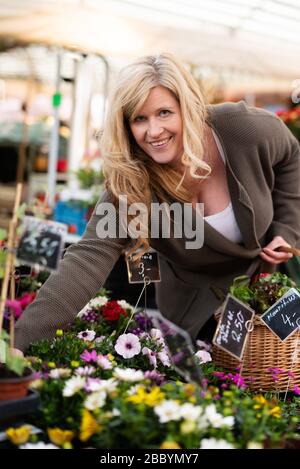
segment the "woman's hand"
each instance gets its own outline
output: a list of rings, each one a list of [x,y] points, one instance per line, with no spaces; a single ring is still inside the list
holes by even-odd
[[[281,246],[291,247],[281,236],[277,236],[273,238],[273,239],[268,245],[263,248],[259,255],[263,260],[272,264],[279,264],[285,262],[286,262],[293,257],[293,254],[289,253],[276,251],[277,248]]]

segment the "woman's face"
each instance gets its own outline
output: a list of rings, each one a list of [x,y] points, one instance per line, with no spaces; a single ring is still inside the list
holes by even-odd
[[[152,88],[147,99],[144,104],[138,111],[137,116],[129,122],[132,133],[136,142],[143,151],[156,162],[160,164],[170,164],[175,167],[180,165],[181,157],[183,153],[183,127],[180,107],[178,102],[174,96],[169,90],[162,86],[157,86]]]

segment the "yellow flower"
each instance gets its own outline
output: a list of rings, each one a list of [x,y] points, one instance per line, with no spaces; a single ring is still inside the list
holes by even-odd
[[[166,440],[160,445],[160,449],[181,449],[181,447],[176,441]]]
[[[276,418],[280,418],[281,416],[281,410],[279,406],[274,406],[273,408],[269,410],[270,415],[271,415]]]
[[[254,405],[254,409],[261,409],[268,404],[268,402],[262,395],[258,395],[254,397],[253,396],[253,401],[258,402],[256,403],[258,404]]]
[[[80,364],[79,361],[72,360],[70,364],[71,364],[71,367],[75,368],[79,367]]]
[[[187,396],[191,396],[194,395],[195,391],[195,385],[190,383],[189,384],[185,384],[184,386],[184,390]]]
[[[97,422],[90,412],[86,409],[84,409],[83,412],[82,419],[80,427],[80,432],[79,439],[84,442],[88,440],[92,435],[101,431],[101,426],[99,426]]]
[[[195,429],[196,425],[195,421],[187,420],[186,420],[182,422],[180,426],[180,432],[183,434],[187,434],[192,433]]]
[[[57,331],[56,329],[56,336],[60,337],[61,336],[63,335],[63,330],[62,329],[58,329]]]
[[[11,427],[6,430],[5,432],[8,438],[13,444],[18,445],[26,443],[28,440],[31,432],[31,428],[27,425],[23,425],[23,426],[16,428]]]
[[[47,430],[49,438],[51,442],[59,446],[61,446],[65,444],[65,443],[69,443],[74,437],[75,436],[75,432],[70,430],[63,430],[57,427],[53,428],[48,428]]]
[[[108,352],[107,357],[110,361],[113,361],[114,360],[114,356],[110,353],[109,354]]]
[[[30,383],[30,389],[38,390],[42,388],[44,384],[44,381],[41,379],[37,379],[35,380]]]
[[[55,368],[56,366],[55,362],[48,362],[48,367],[51,368]]]
[[[254,402],[255,401],[262,405],[263,405],[267,404],[267,400],[263,397],[265,396],[259,395],[255,396],[253,398]]]
[[[136,404],[144,404],[153,407],[157,405],[164,399],[165,395],[163,392],[161,392],[159,387],[157,386],[153,387],[151,391],[147,392],[144,387],[145,386],[139,386],[137,389],[136,393],[131,396],[127,397],[126,401]]]

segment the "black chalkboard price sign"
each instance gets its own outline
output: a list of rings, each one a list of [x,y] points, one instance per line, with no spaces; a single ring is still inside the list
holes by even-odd
[[[23,230],[17,251],[17,258],[25,264],[34,266],[38,265],[46,270],[56,270],[61,257],[61,253],[64,242],[64,238],[67,232],[67,226],[63,224],[47,220],[42,220],[34,217],[26,216],[23,221]]]
[[[276,336],[282,341],[286,340],[293,332],[300,328],[300,294],[296,289],[292,288],[275,303],[261,316],[261,319]]]
[[[144,283],[145,280],[153,282],[160,282],[161,280],[158,253],[154,251],[149,251],[144,254],[139,262],[135,262],[130,258],[126,260],[127,266],[128,279],[129,283]]]
[[[239,360],[241,360],[243,355],[246,342],[248,336],[248,332],[252,330],[252,321],[255,314],[255,311],[229,294],[226,299],[221,317],[219,321],[217,329],[213,339],[213,343]]]

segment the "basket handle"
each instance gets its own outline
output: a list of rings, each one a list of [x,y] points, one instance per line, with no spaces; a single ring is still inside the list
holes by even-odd
[[[285,246],[281,246],[276,249],[281,252],[291,253],[295,256],[300,256],[300,250],[296,248],[292,247]]]

